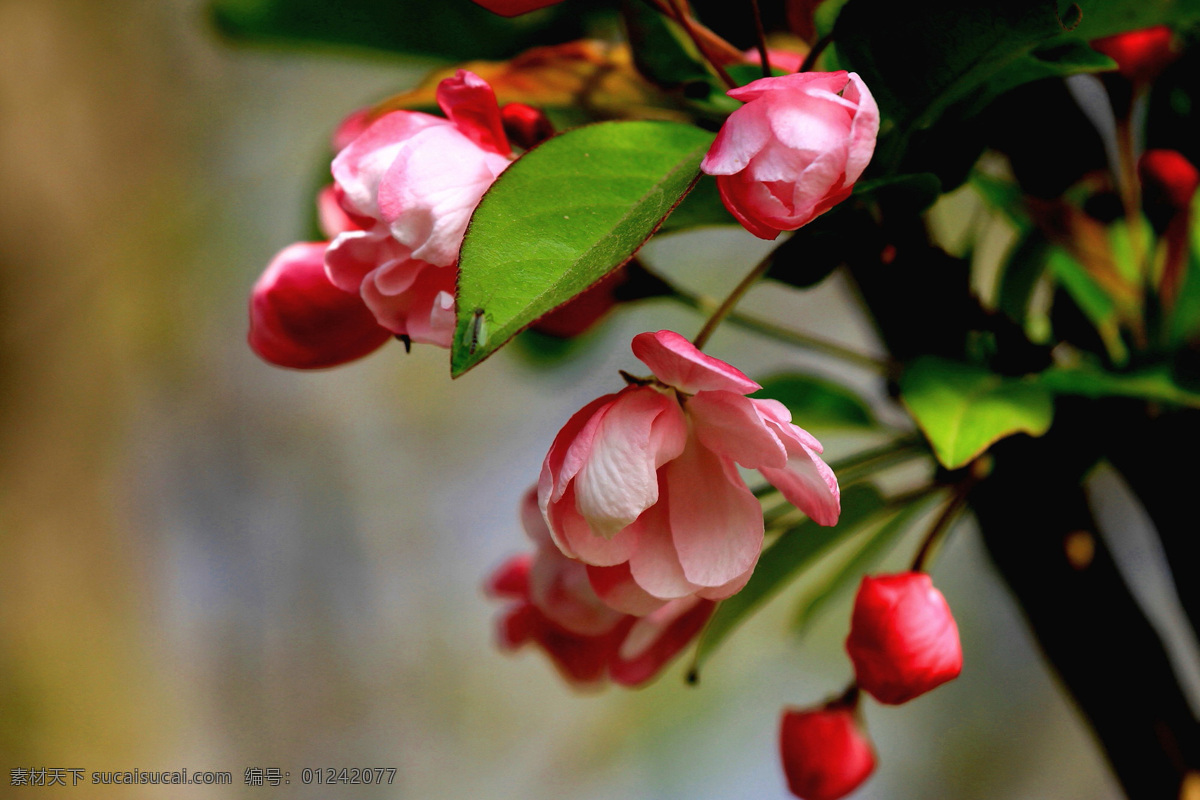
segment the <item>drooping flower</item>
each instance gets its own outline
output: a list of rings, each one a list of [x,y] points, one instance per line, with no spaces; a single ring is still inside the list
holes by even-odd
[[[714,610],[716,604],[690,597],[667,602],[658,601],[642,608],[643,614],[635,615],[615,610],[601,601],[591,583],[586,565],[565,557],[552,542],[538,505],[536,489],[527,493],[522,506],[522,525],[537,547],[534,552],[509,559],[493,574],[486,587],[490,596],[513,601],[498,621],[500,646],[511,651],[531,642],[545,652],[566,679],[577,686],[599,686],[609,679],[624,686],[637,686],[656,676],[697,634]]]
[[[819,709],[786,709],[781,719],[780,732],[780,751],[789,791],[802,800],[838,800],[855,790],[872,774],[876,765],[876,759],[871,743],[856,721],[854,710],[848,706],[834,703]]]
[[[384,328],[413,341],[449,346],[454,328],[454,292],[458,255],[470,216],[485,191],[513,159],[492,87],[473,73],[461,70],[438,85],[437,98],[446,118],[410,111],[392,111],[374,120],[335,156],[332,167],[338,203],[362,229],[345,231],[332,242],[325,256],[330,280],[344,290],[358,292]]]
[[[879,123],[879,112],[871,93],[856,73],[839,72],[807,72],[760,79],[728,92],[729,96],[746,103],[728,117],[701,165],[702,171],[715,176],[725,206],[753,235],[772,240],[782,231],[797,229],[848,197],[873,154]]]
[[[880,702],[887,704],[901,704],[959,676],[962,666],[962,654],[957,625],[943,595],[933,586],[929,575],[921,571],[874,577],[864,576],[855,600],[850,633],[845,645],[854,666],[858,685]]]
[[[790,501],[821,525],[835,525],[841,508],[836,478],[820,457],[822,448],[815,438],[791,422],[790,412],[778,401],[745,397],[761,387],[729,364],[706,355],[677,333],[663,331],[636,335],[631,349],[656,377],[595,400],[571,418],[557,436],[545,460],[539,481],[539,501],[555,542],[565,555],[590,564],[594,582],[605,602],[622,607],[613,587],[634,587],[658,600],[692,596],[719,600],[739,590],[749,578],[762,548],[764,529],[761,506],[738,472],[737,465],[758,471]],[[605,570],[615,571],[622,580],[604,579]]]

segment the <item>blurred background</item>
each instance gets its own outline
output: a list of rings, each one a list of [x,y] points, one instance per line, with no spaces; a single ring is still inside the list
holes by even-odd
[[[412,85],[433,64],[326,49],[253,48],[221,39],[200,0],[0,0],[0,770],[2,796],[175,797],[520,798],[524,800],[786,798],[775,736],[782,706],[814,704],[839,691],[851,674],[842,650],[851,598],[843,597],[802,641],[786,633],[789,602],[781,597],[736,634],[691,689],[679,663],[646,689],[575,695],[538,653],[500,654],[492,644],[495,611],[479,586],[504,557],[527,548],[515,511],[558,427],[582,404],[619,386],[616,369],[635,367],[627,342],[636,331],[671,327],[691,336],[701,321],[684,309],[654,302],[623,310],[576,349],[574,361],[550,370],[518,351],[504,352],[453,384],[441,349],[392,345],[358,363],[322,373],[285,372],[258,361],[245,344],[248,289],[276,250],[308,235],[313,191],[329,161],[327,137],[344,114]],[[967,662],[962,678],[902,708],[865,707],[882,763],[861,798],[1117,798],[1118,791],[1086,729],[1042,666],[1009,596],[992,573],[969,521],[954,534],[934,573],[961,625]],[[688,286],[715,294],[731,288],[763,245],[743,232],[715,231],[650,246],[646,259]],[[865,351],[878,347],[836,277],[812,292],[760,286],[746,305]],[[12,768],[111,770],[229,770],[233,786],[11,788]],[[800,365],[882,393],[874,378],[723,328],[710,349],[752,375]],[[1119,542],[1144,600],[1170,630],[1173,598],[1156,593],[1158,562],[1133,537]],[[395,767],[394,785],[324,787],[299,785],[303,767]],[[245,787],[243,773],[253,767],[290,771],[290,787]],[[834,458],[862,444],[833,437],[827,443]],[[913,545],[903,543],[891,563],[904,564]],[[1194,653],[1176,655],[1194,678]],[[1102,476],[1104,498],[1121,490]]]

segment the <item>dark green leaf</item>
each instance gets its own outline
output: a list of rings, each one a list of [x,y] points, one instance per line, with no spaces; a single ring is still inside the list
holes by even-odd
[[[927,0],[918,7],[889,0],[849,0],[839,15],[834,34],[841,62],[861,75],[879,103],[885,122],[877,168],[887,169],[897,163],[912,132],[927,128],[948,112],[959,119],[971,115],[1005,91],[1032,80],[1106,68],[1112,65],[1090,51],[1086,42],[1092,38],[1160,23],[1179,22],[1196,18],[1200,0],[1152,0],[1142,3],[1107,0],[1080,0],[1083,23],[1068,33],[1057,17],[1055,4],[1044,0],[982,0],[966,3],[956,0]]]
[[[1039,375],[1039,382],[1052,392],[1096,398],[1115,396],[1132,397],[1196,408],[1200,408],[1200,394],[1183,389],[1173,381],[1168,366],[1164,365],[1125,373],[1112,373],[1088,367],[1052,368]]]
[[[997,284],[996,307],[1019,324],[1025,326],[1031,298],[1039,278],[1043,275],[1051,248],[1042,234],[1036,231],[1027,231],[1017,242],[1005,258]]]
[[[849,488],[842,496],[842,510],[838,525],[824,528],[809,520],[786,531],[769,547],[764,550],[749,582],[739,593],[722,602],[702,633],[697,647],[691,672],[695,676],[717,648],[742,621],[823,555],[885,508],[885,501],[872,485],[860,485]]]
[[[504,18],[466,0],[444,3],[413,0],[244,0],[213,0],[210,7],[214,22],[222,33],[239,39],[297,44],[329,44],[437,57],[452,60],[506,58],[539,43],[580,38],[586,34],[588,18],[604,5],[596,0],[576,0],[515,18]]]
[[[783,403],[792,412],[794,421],[803,428],[824,429],[872,430],[878,427],[878,423],[868,405],[855,393],[842,385],[810,375],[790,373],[772,376],[760,381],[763,388],[754,396],[774,399]]]
[[[452,374],[457,377],[489,356],[526,326],[589,287],[631,258],[688,190],[699,174],[699,163],[713,140],[713,134],[683,123],[639,121],[601,123],[574,130],[548,140],[511,165],[490,188],[473,215],[461,252],[457,302],[458,318],[451,355]]]
[[[650,82],[664,88],[673,88],[689,82],[707,83],[712,75],[678,26],[639,0],[624,0],[621,5],[626,31],[637,70]]]
[[[995,374],[981,367],[933,357],[922,357],[906,369],[900,380],[901,398],[930,443],[938,460],[948,469],[963,467],[997,440],[1019,432],[1039,436],[1048,430],[1053,416],[1053,403],[1050,391],[1037,381],[1011,378]]]
[[[931,172],[890,176],[858,182],[854,188],[854,196],[861,198],[869,198],[882,204],[903,209],[909,213],[918,213],[927,209],[937,200],[942,190],[941,180]]]
[[[799,632],[803,634],[828,603],[855,586],[863,575],[895,546],[906,531],[911,522],[924,510],[927,504],[918,499],[907,506],[877,529],[863,535],[865,541],[853,555],[817,586],[803,596],[797,605],[793,626]]]

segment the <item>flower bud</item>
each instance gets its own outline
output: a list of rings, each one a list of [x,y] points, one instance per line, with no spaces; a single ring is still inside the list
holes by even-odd
[[[500,111],[503,127],[509,141],[524,149],[529,149],[554,135],[555,131],[553,124],[542,110],[522,103],[514,102],[503,105]]]
[[[759,79],[727,93],[746,104],[729,116],[700,166],[704,172],[715,176],[724,205],[750,233],[765,239],[774,239],[784,230],[796,230],[848,197],[873,154],[879,125],[879,112],[873,97],[857,74],[842,72],[806,72]]]
[[[509,17],[517,16],[561,2],[561,0],[474,0],[477,4],[498,15]]]
[[[820,709],[812,710],[787,709],[783,714],[780,731],[780,747],[783,766],[789,789],[802,800],[836,800],[852,792],[870,776],[877,764],[870,741],[858,726],[852,708],[835,704]]]
[[[359,295],[344,291],[332,284],[326,274],[324,260],[327,243],[296,243],[278,253],[254,287],[250,302],[250,325],[248,340],[251,347],[262,359],[278,366],[299,369],[315,369],[333,366],[356,359],[375,350],[390,338],[390,332],[380,326]]]
[[[858,685],[881,703],[902,704],[958,676],[962,666],[962,655],[957,626],[943,595],[934,587],[928,574],[919,571],[875,577],[864,576],[855,601],[850,633],[845,646],[854,665]]]
[[[1176,211],[1189,209],[1195,194],[1200,185],[1200,174],[1187,158],[1175,150],[1155,149],[1144,152],[1138,164],[1138,172],[1142,183],[1144,200],[1148,206],[1153,205]]]
[[[1178,57],[1172,46],[1172,34],[1169,28],[1160,25],[1144,29],[1127,32],[1091,41],[1091,47],[1116,61],[1119,73],[1135,84],[1146,84],[1153,80]]]

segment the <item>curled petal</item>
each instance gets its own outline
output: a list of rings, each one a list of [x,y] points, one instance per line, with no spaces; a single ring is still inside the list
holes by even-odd
[[[494,91],[488,83],[470,71],[459,69],[453,77],[442,80],[437,87],[437,99],[439,105],[450,120],[459,130],[482,149],[505,156],[510,154],[511,148],[505,134],[500,111]]]
[[[607,410],[596,431],[586,460],[574,480],[578,509],[598,536],[609,537],[632,523],[658,499],[657,468],[677,454],[686,431],[678,405],[673,398],[648,387],[639,387],[621,392]],[[666,417],[666,424],[658,424],[660,417]]]
[[[611,608],[629,614],[640,616],[650,613],[663,605],[663,600],[648,593],[633,579],[628,562],[618,565],[606,567],[587,566],[587,573],[593,589],[603,602]]]
[[[791,425],[771,423],[784,442],[788,453],[787,465],[783,468],[767,467],[759,468],[760,473],[783,494],[785,498],[819,524],[829,526],[836,524],[840,513],[840,492],[835,474],[815,451],[803,441],[809,434]]]
[[[663,331],[642,333],[634,337],[632,347],[634,355],[649,367],[659,380],[686,393],[693,393],[709,390],[729,391],[744,395],[759,390],[761,386],[727,363],[703,353],[684,337],[672,331]]]

